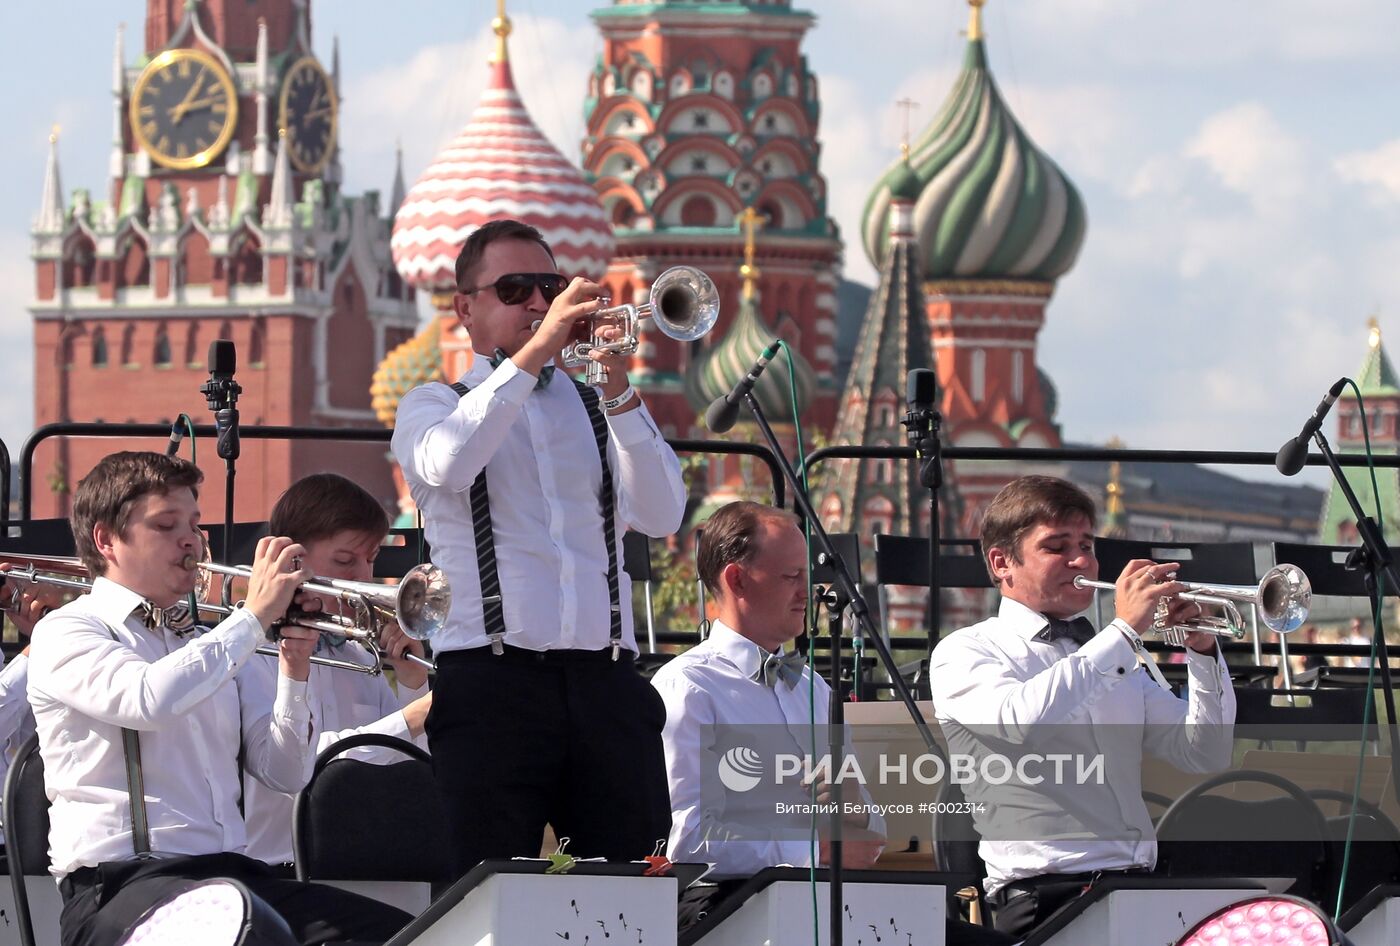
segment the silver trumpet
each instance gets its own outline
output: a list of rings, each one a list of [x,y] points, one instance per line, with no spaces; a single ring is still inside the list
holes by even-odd
[[[1236,602],[1249,604],[1256,609],[1260,619],[1271,631],[1287,635],[1302,626],[1310,612],[1312,596],[1311,584],[1305,573],[1295,565],[1281,564],[1270,569],[1256,586],[1181,582],[1189,589],[1173,597],[1220,609],[1220,615],[1204,615],[1194,623],[1172,627],[1165,624],[1165,598],[1159,606],[1158,616],[1151,630],[1161,633],[1188,631],[1204,632],[1235,640],[1246,637],[1245,625]],[[1074,580],[1076,588],[1087,589],[1115,590],[1114,584],[1077,576]]]
[[[383,657],[379,647],[381,633],[387,621],[395,621],[409,639],[427,641],[445,625],[451,601],[450,588],[444,573],[436,565],[425,563],[411,568],[396,585],[318,577],[301,585],[300,590],[331,598],[346,608],[348,612],[320,614],[301,612],[289,613],[286,623],[344,637],[365,647],[375,659],[372,665],[321,657],[312,657],[314,663],[374,674],[382,672]],[[251,575],[251,568],[200,561],[194,565],[205,572],[247,580]],[[200,610],[226,615],[238,607],[225,601],[219,604],[199,603]],[[431,669],[432,663],[413,654],[405,654],[403,658]],[[259,648],[259,653],[276,654],[275,648]]]
[[[585,384],[600,385],[607,381],[607,367],[588,357],[591,352],[630,354],[638,350],[640,321],[649,317],[663,334],[678,341],[693,341],[707,334],[717,322],[719,311],[718,292],[711,279],[701,270],[687,266],[676,266],[663,271],[649,290],[649,301],[640,305],[626,304],[601,309],[587,318],[592,325],[588,340],[575,342],[565,347],[560,357],[564,368],[586,367]],[[602,341],[598,330],[610,324],[617,324],[622,330],[622,336],[611,341]]]

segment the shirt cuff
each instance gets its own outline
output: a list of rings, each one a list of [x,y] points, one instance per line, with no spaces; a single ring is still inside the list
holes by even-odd
[[[309,681],[297,681],[279,673],[278,677],[277,692],[274,707],[274,714],[279,718],[310,722],[311,714],[308,699]]]
[[[1126,634],[1137,635],[1125,622],[1115,619],[1079,649],[1078,654],[1085,656],[1096,671],[1104,676],[1123,677],[1136,666],[1137,660],[1135,649]]]
[[[1189,686],[1202,692],[1216,694],[1222,692],[1223,688],[1230,685],[1228,669],[1217,649],[1215,653],[1204,654],[1187,647],[1187,662]]]
[[[630,447],[661,437],[644,403],[636,409],[616,414],[605,414],[607,423],[616,442],[620,448]]]
[[[513,404],[523,405],[534,389],[538,379],[515,364],[511,359],[507,357],[477,389],[484,388],[494,396]],[[475,357],[485,357],[478,352]]]
[[[235,666],[241,666],[266,639],[266,632],[257,618],[251,610],[244,608],[238,608],[217,625],[211,633],[218,636],[223,642]]]

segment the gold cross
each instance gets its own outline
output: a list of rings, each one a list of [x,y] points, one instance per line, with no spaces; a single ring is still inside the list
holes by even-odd
[[[895,106],[903,112],[903,129],[901,151],[907,160],[909,154],[910,122],[912,110],[920,107],[918,103],[906,97],[897,101]]]
[[[743,298],[749,299],[753,297],[756,281],[760,273],[755,261],[757,230],[763,226],[764,216],[749,205],[742,213],[739,219],[744,231],[744,263],[739,270],[743,281]]]

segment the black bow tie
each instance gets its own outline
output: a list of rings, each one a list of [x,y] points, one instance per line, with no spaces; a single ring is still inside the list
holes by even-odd
[[[1091,622],[1086,617],[1079,617],[1069,621],[1049,617],[1047,627],[1042,629],[1033,640],[1052,643],[1061,638],[1068,637],[1078,646],[1082,646],[1095,636],[1096,632]]]

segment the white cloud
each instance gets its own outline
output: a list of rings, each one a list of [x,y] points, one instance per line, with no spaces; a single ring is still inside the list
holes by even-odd
[[[1343,180],[1377,188],[1391,200],[1400,201],[1400,139],[1394,139],[1370,150],[1354,152],[1338,157],[1334,163],[1334,167]]]
[[[408,61],[354,76],[346,85],[341,138],[351,190],[376,189],[386,192],[392,179],[395,144],[403,143],[406,185],[411,188],[416,177],[469,120],[489,77],[488,59],[496,42],[488,26],[482,26],[470,41],[423,46]],[[513,14],[510,56],[514,82],[537,126],[570,161],[579,161],[579,144],[585,132],[582,116],[582,102],[593,63],[590,43],[579,44],[579,25],[545,17]]]
[[[1244,102],[1207,117],[1185,148],[1186,155],[1204,162],[1221,184],[1251,200],[1257,212],[1272,213],[1293,205],[1305,194],[1309,184],[1306,162],[1300,141],[1285,131],[1267,107],[1257,102]]]

